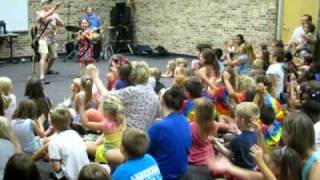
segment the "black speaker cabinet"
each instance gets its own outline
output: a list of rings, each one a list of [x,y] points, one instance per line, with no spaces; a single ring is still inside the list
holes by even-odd
[[[113,26],[129,26],[131,23],[131,12],[130,8],[126,6],[126,3],[116,3],[116,6],[111,9],[110,14],[110,25]]]

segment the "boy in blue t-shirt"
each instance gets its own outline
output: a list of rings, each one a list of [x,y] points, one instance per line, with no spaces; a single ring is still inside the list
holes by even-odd
[[[253,158],[250,154],[250,148],[254,145],[258,143],[257,135],[255,131],[254,124],[259,117],[260,113],[259,107],[255,104],[251,102],[244,102],[236,105],[235,116],[236,124],[241,131],[240,135],[235,136],[235,138],[231,140],[230,145],[230,150],[225,147],[218,141],[213,138],[214,142],[217,146],[218,150],[222,152],[225,155],[231,158],[232,163],[243,168],[252,170],[256,168],[256,163]]]
[[[127,160],[124,164],[120,165],[115,171],[112,176],[113,180],[153,180],[163,180],[157,163],[153,157],[146,153],[148,149],[149,144],[149,140],[148,135],[144,132],[138,129],[128,128],[123,134],[122,140],[121,151],[124,155]]]

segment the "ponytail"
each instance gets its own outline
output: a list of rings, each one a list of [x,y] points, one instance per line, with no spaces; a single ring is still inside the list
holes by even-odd
[[[81,84],[84,89],[85,93],[85,105],[87,105],[91,103],[92,101],[92,89],[93,83],[92,79],[88,77],[84,77],[82,80]]]

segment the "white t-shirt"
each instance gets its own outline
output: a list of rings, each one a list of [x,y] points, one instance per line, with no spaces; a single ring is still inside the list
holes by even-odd
[[[306,34],[302,26],[300,26],[296,28],[295,29],[292,35],[291,40],[292,40],[296,42],[302,42],[303,40],[302,35],[305,34]],[[317,34],[315,30],[313,33],[313,38],[315,39],[317,38]]]
[[[315,136],[316,150],[319,151],[320,151],[320,121],[318,122],[315,124],[314,123]]]
[[[284,78],[285,74],[284,65],[281,63],[274,63],[276,64],[271,64],[268,68],[266,74],[269,75],[275,75],[277,77],[276,90],[276,98],[280,99],[280,94],[284,89]]]
[[[49,156],[50,160],[56,160],[61,161],[61,167],[64,174],[67,178],[73,180],[77,179],[80,171],[83,166],[89,164],[89,160],[87,154],[86,147],[81,137],[73,130],[66,130],[59,133],[55,136],[53,137],[51,141],[49,141]]]

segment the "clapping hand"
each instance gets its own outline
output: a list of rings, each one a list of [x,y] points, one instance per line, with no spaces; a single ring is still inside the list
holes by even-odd
[[[264,94],[266,88],[263,83],[259,83],[257,86],[257,93],[262,94]]]

